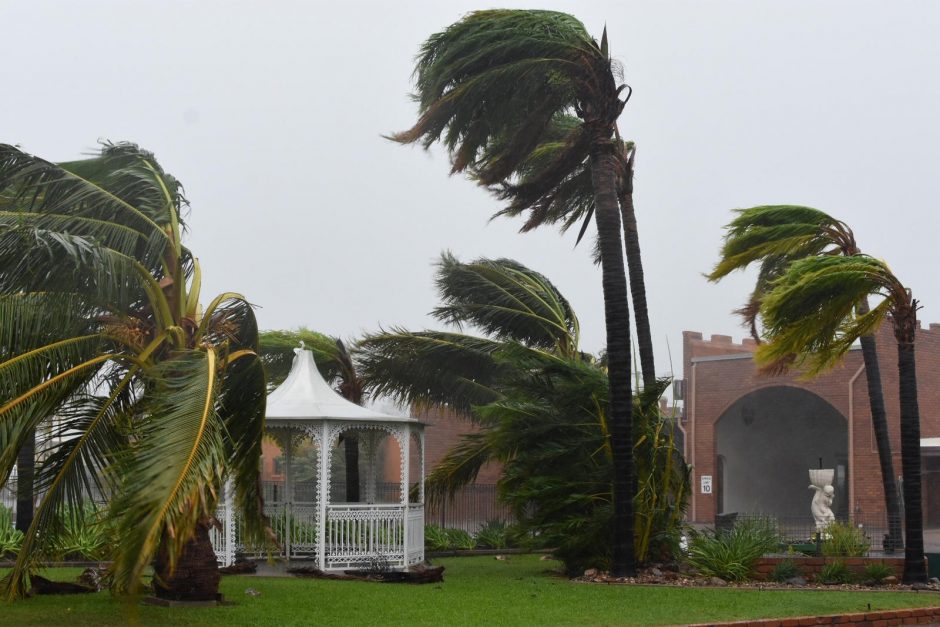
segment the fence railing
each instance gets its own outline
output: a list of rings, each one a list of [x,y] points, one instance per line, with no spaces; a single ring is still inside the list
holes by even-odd
[[[498,520],[511,523],[513,519],[510,509],[499,501],[496,484],[472,484],[460,490],[452,497],[425,505],[425,524],[433,524],[448,528],[459,528],[472,534],[489,521]],[[277,504],[285,501],[311,503],[316,503],[316,483],[312,481],[298,481],[294,483],[293,498],[286,498],[283,481],[264,481],[262,485],[265,504]],[[376,485],[375,496],[375,503],[400,503],[400,484],[396,482],[381,482]],[[331,503],[344,503],[345,485],[344,481],[335,481],[330,485]],[[359,493],[364,496],[364,489]]]

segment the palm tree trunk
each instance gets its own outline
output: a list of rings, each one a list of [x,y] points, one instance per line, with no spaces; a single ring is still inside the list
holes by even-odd
[[[153,582],[154,593],[158,598],[177,601],[214,601],[220,599],[219,589],[220,575],[216,558],[209,535],[210,521],[206,520],[198,523],[193,537],[185,546],[177,562],[175,571],[170,573],[168,555],[164,544],[160,549],[154,563],[155,576]]]
[[[34,515],[34,479],[36,443],[35,438],[36,433],[35,429],[31,429],[18,453],[17,460],[16,514],[15,527],[26,534],[32,523]]]
[[[903,577],[903,583],[908,584],[927,581],[927,576],[924,553],[921,472],[920,427],[915,360],[914,333],[911,329],[909,341],[898,340],[901,450],[905,517],[905,557]]]
[[[633,182],[635,151],[635,146],[625,161],[624,185],[620,198],[620,207],[622,218],[630,288],[636,327],[638,348],[644,388],[650,388],[656,383],[656,376],[651,330],[647,305],[644,276],[633,197]]]
[[[885,540],[885,550],[893,551],[903,546],[901,530],[901,511],[895,479],[883,391],[875,337],[871,335],[861,336],[861,342],[873,427],[878,450],[888,526],[888,536]],[[860,301],[858,308],[859,316],[868,313],[869,309],[867,298]]]
[[[602,147],[592,151],[591,158],[592,181],[595,197],[595,216],[598,232],[606,322],[609,389],[609,412],[613,473],[612,490],[614,507],[611,574],[618,577],[635,575],[634,522],[633,492],[635,470],[634,466],[632,432],[632,406],[630,338],[630,320],[620,227],[616,181],[616,156]]]

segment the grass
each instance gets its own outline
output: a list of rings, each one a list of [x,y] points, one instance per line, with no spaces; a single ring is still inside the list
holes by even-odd
[[[0,607],[0,623],[12,625],[65,625],[72,627],[95,625],[256,625],[354,624],[359,625],[611,625],[668,624],[838,613],[873,610],[940,605],[940,595],[908,592],[774,591],[748,589],[636,587],[574,583],[545,573],[546,568],[559,565],[527,554],[499,562],[491,557],[455,558],[438,560],[447,567],[444,584],[416,586],[286,578],[224,577],[222,591],[234,605],[217,608],[162,608],[127,604],[104,593],[77,596],[37,597]],[[53,578],[65,580],[77,576],[77,569],[57,569],[50,573]],[[252,598],[244,593],[250,587],[262,593]]]

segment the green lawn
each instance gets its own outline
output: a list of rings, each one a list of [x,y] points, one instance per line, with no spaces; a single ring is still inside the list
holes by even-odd
[[[223,577],[223,592],[234,605],[218,608],[163,608],[128,605],[106,594],[33,598],[0,608],[0,625],[124,625],[137,620],[143,625],[309,625],[313,624],[386,625],[593,625],[674,624],[751,618],[822,614],[880,609],[940,605],[940,595],[929,593],[892,592],[785,591],[610,586],[574,583],[545,573],[554,562],[539,561],[537,556],[513,556],[506,562],[487,557],[440,559],[447,568],[443,584],[417,586],[287,578]],[[77,569],[52,571],[52,578],[67,580],[77,575]],[[246,587],[261,591],[260,597],[246,596]]]

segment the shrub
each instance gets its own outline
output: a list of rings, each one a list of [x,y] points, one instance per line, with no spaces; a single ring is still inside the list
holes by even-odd
[[[739,520],[730,531],[716,533],[708,532],[698,535],[692,539],[689,549],[688,562],[704,575],[713,576],[732,581],[741,581],[748,578],[755,562],[762,555],[775,550],[778,543],[778,535],[776,526],[771,520],[764,518],[751,518]]]
[[[460,529],[451,529],[444,529],[447,535],[450,549],[462,549],[466,550],[475,548],[476,542],[470,534],[464,530]]]
[[[425,525],[425,548],[429,551],[442,551],[449,549],[449,539],[446,530],[437,525],[431,524]]]
[[[0,505],[0,559],[5,558],[12,558],[18,553],[22,543],[24,533],[14,528],[12,512],[4,506]]]
[[[863,572],[863,580],[877,584],[881,584],[886,578],[895,574],[894,570],[889,566],[880,562],[878,563],[871,563],[866,566]]]
[[[502,549],[508,547],[508,527],[505,522],[498,520],[489,520],[476,532],[475,537],[476,545],[482,548],[495,549]]]
[[[87,506],[77,511],[66,510],[62,515],[61,522],[61,531],[54,540],[52,551],[55,556],[61,559],[76,559],[101,560],[107,557],[113,544],[112,532],[109,526],[104,522],[96,509],[91,506]]]
[[[840,584],[849,583],[853,580],[853,576],[850,570],[846,564],[840,560],[835,561],[825,564],[821,570],[819,576],[819,581],[826,584]]]
[[[826,528],[825,533],[828,537],[823,541],[821,549],[823,555],[830,557],[863,557],[869,552],[870,542],[861,530],[849,524],[838,522],[833,522]]]
[[[802,573],[798,566],[791,559],[786,559],[777,564],[771,574],[771,577],[774,581],[782,583],[799,576],[802,576]]]

